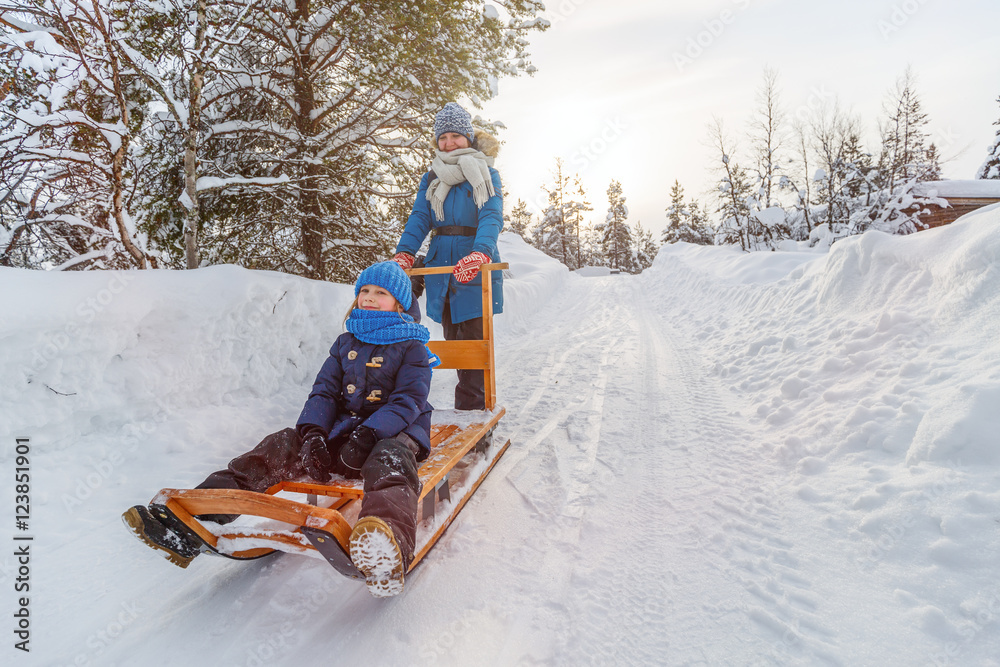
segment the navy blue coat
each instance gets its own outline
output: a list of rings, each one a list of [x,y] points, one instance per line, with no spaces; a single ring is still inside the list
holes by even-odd
[[[483,252],[495,263],[502,262],[497,247],[498,236],[503,227],[502,187],[499,174],[495,169],[490,168],[495,195],[478,208],[473,200],[473,187],[466,181],[451,188],[443,203],[445,221],[435,219],[426,195],[431,178],[429,172],[423,176],[411,211],[396,251],[416,255],[429,232],[434,228],[444,226],[466,226],[478,229],[475,236],[436,236],[431,239],[424,266],[431,267],[453,265],[473,251]],[[425,277],[427,315],[436,322],[441,322],[446,292],[451,306],[451,321],[457,323],[482,316],[481,273],[471,282],[463,285],[449,275],[429,275]],[[503,304],[502,272],[495,270],[492,274],[493,313],[501,313]]]
[[[330,351],[330,355],[320,370],[296,425],[316,424],[328,432],[328,441],[347,435],[361,424],[372,428],[379,439],[391,438],[403,431],[421,446],[419,460],[425,458],[430,449],[430,421],[432,408],[427,401],[431,378],[427,349],[421,342],[412,340],[384,345],[367,344],[357,339],[350,333],[344,333],[337,338]]]

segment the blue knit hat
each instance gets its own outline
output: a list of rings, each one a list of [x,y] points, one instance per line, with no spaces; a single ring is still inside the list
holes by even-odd
[[[466,136],[471,145],[475,139],[475,131],[472,124],[470,114],[457,103],[448,102],[435,117],[434,128],[435,141],[439,140],[441,135],[447,132],[454,132]]]
[[[386,289],[400,304],[404,310],[409,310],[412,300],[412,284],[410,279],[401,267],[394,261],[384,261],[370,266],[361,272],[355,284],[355,297],[359,295],[362,285],[374,285]]]

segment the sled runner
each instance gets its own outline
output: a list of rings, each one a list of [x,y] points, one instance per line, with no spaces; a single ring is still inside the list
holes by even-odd
[[[228,489],[162,489],[149,504],[149,509],[163,521],[204,545],[202,551],[239,560],[259,558],[279,551],[302,554],[325,559],[341,573],[352,578],[365,579],[349,556],[349,540],[364,494],[361,481],[338,478],[328,483],[302,480],[280,482],[263,493]],[[441,360],[440,369],[480,369],[484,371],[485,411],[434,410],[432,418],[430,455],[421,463],[418,473],[423,488],[419,497],[417,539],[409,571],[413,570],[456,517],[511,443],[494,443],[493,432],[506,410],[496,405],[491,271],[507,268],[506,262],[482,265],[483,333],[482,340],[432,341],[427,345]],[[264,519],[223,525],[198,519],[199,515],[236,514]],[[451,273],[451,266],[408,270],[410,276]]]

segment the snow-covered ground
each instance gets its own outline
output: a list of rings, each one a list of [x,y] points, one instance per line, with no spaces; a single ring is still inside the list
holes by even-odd
[[[837,242],[830,252],[756,253],[681,245],[663,249],[643,275],[574,275],[507,234],[500,245],[511,274],[506,284],[507,312],[497,319],[500,402],[508,409],[500,430],[513,444],[481,489],[396,599],[378,600],[319,560],[287,555],[245,563],[201,556],[186,571],[173,567],[126,532],[118,515],[163,487],[191,486],[269,433],[293,422],[353,294],[349,287],[224,266],[195,271],[56,274],[0,269],[0,459],[3,463],[0,598],[6,620],[3,664],[36,665],[758,665],[1000,665],[1000,206],[903,239],[874,233]],[[15,525],[16,436],[30,439],[30,521],[26,532]],[[30,597],[30,654],[14,649],[21,597]],[[432,399],[447,408],[453,373],[437,372]],[[14,550],[29,543],[28,592],[15,592],[22,573]]]

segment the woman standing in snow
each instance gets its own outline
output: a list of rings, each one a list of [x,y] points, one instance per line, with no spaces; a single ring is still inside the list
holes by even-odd
[[[256,448],[233,459],[226,469],[211,474],[197,489],[238,489],[263,492],[278,482],[307,476],[326,482],[332,473],[364,480],[364,499],[350,538],[350,553],[353,563],[365,576],[369,591],[378,598],[402,592],[403,576],[412,560],[416,536],[417,504],[420,488],[416,463],[426,458],[430,450],[430,406],[427,399],[431,377],[428,348],[429,331],[404,312],[412,305],[411,281],[394,261],[378,263],[362,271],[355,285],[355,300],[345,320],[347,332],[336,338],[295,426],[266,437]],[[136,536],[180,567],[187,567],[203,546],[193,534],[158,518],[148,507],[139,505],[124,512],[123,520]],[[228,523],[236,516],[211,514],[200,519]]]
[[[480,339],[482,335],[481,265],[501,261],[497,247],[497,238],[503,226],[502,188],[499,173],[492,167],[499,150],[499,142],[487,132],[473,129],[470,114],[456,103],[450,102],[436,115],[434,124],[435,156],[429,172],[424,175],[393,259],[406,270],[412,267],[417,253],[429,233],[432,239],[423,265],[428,267],[456,265],[452,275],[429,275],[425,277],[427,316],[443,325],[446,340]],[[480,410],[485,408],[484,376],[482,370],[459,370],[455,396],[455,409]],[[493,313],[503,312],[502,273],[496,270],[493,275]]]

